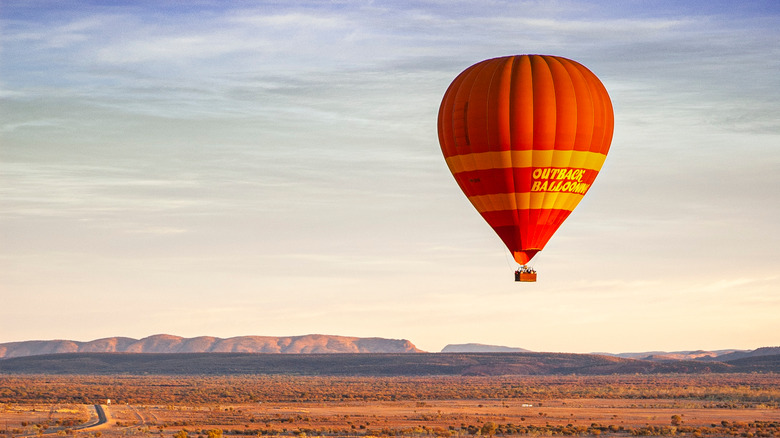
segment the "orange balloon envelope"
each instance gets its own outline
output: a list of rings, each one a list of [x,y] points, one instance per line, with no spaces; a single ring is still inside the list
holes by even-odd
[[[562,57],[541,55],[518,55],[485,60],[470,67],[457,76],[444,95],[438,117],[438,132],[441,148],[448,166],[460,187],[473,205],[504,242],[518,263],[524,265],[542,249],[590,188],[604,163],[612,138],[614,122],[612,105],[606,89],[592,72],[577,62]]]

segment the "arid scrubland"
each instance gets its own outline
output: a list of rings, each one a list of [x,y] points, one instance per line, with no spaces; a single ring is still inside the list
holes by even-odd
[[[706,375],[544,376],[464,377],[326,377],[304,376],[101,376],[0,375],[0,426],[9,436],[32,436],[46,434],[106,436],[164,436],[192,437],[280,435],[293,436],[461,436],[484,435],[507,436],[597,435],[626,436],[636,435],[697,436],[780,437],[780,376],[773,374],[714,374]],[[95,419],[94,403],[105,406],[110,422],[97,428],[76,428]]]

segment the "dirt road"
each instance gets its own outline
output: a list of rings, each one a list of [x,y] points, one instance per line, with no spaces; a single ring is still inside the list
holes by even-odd
[[[95,422],[89,422],[73,429],[80,430],[89,430],[101,428],[101,426],[107,425],[109,417],[106,412],[107,406],[105,410],[102,405],[96,404],[93,407],[95,411],[97,418]]]

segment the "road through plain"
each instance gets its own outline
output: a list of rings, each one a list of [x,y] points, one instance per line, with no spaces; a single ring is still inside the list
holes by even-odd
[[[109,416],[107,412],[108,408],[99,404],[95,404],[91,407],[93,407],[96,417],[96,421],[91,421],[73,429],[83,431],[88,430],[94,430],[102,428],[108,426],[108,422]]]

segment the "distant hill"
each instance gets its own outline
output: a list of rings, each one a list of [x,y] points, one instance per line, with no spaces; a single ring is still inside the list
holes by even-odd
[[[139,339],[120,337],[105,338],[86,342],[63,340],[29,341],[5,343],[0,344],[0,359],[63,353],[167,353],[279,353],[283,354],[350,353],[418,353],[423,352],[406,340],[375,338],[366,338],[324,335],[309,335],[285,337],[247,336],[226,338],[206,337],[185,338],[171,335],[161,334]]]
[[[754,350],[739,350],[733,349],[709,351],[702,350],[667,352],[661,351],[630,353],[608,354],[610,353],[595,353],[625,358],[639,359],[657,361],[690,360],[709,362],[724,362],[744,358],[775,355],[780,354],[780,347],[764,347]]]
[[[748,351],[742,350],[728,349],[730,350],[722,350],[708,351],[704,350],[686,351],[675,351],[671,352],[661,351],[638,352],[613,354],[611,353],[595,353],[627,358],[653,360],[717,360],[718,356],[739,351]]]
[[[140,375],[231,375],[248,374],[271,375],[372,376],[423,376],[446,375],[469,376],[525,375],[595,375],[684,373],[688,374],[719,373],[780,372],[780,355],[737,359],[729,362],[672,361],[653,361],[584,354],[544,353],[444,353],[392,354],[383,353],[365,354],[259,354],[237,353],[151,353],[141,354],[119,353],[69,353],[19,357],[0,360],[0,374],[61,374],[68,375],[117,374]]]
[[[443,353],[480,353],[503,352],[532,352],[522,348],[482,344],[476,343],[467,343],[465,344],[449,344],[440,351]]]
[[[755,350],[736,350],[717,356],[715,360],[722,361],[732,361],[738,359],[756,358],[763,356],[769,356],[780,355],[780,347],[762,347]]]
[[[667,352],[663,351],[657,351],[626,353],[592,353],[590,354],[633,359],[637,359],[653,361],[691,361],[714,362],[724,362],[737,359],[780,354],[780,347],[764,347],[754,350],[742,350],[732,349],[708,351],[704,350]],[[487,353],[510,352],[532,352],[522,348],[473,343],[465,344],[449,344],[442,349],[441,353]]]

